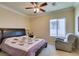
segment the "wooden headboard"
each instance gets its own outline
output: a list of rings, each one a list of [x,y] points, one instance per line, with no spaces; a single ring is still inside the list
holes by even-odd
[[[2,42],[4,38],[15,37],[19,36],[23,36],[26,35],[25,29],[23,28],[0,28],[0,44]]]

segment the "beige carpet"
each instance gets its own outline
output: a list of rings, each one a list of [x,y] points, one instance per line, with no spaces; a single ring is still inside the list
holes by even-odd
[[[56,50],[54,44],[48,44],[47,48],[44,48],[39,55],[40,56],[79,56],[79,52],[78,51],[74,51],[71,53],[66,52],[62,51]],[[0,52],[0,56],[10,56],[8,54],[2,51]]]
[[[45,47],[39,55],[40,56],[79,56],[79,52],[78,51],[74,51],[71,53],[58,50],[55,49],[55,45],[50,45],[50,43],[46,49]]]

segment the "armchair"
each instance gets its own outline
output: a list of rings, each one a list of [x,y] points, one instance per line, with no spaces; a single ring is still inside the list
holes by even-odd
[[[57,40],[55,41],[55,45],[56,49],[62,50],[66,51],[71,52],[75,45],[75,41],[76,37],[74,34],[70,33],[69,32],[66,36],[66,39],[62,40]]]

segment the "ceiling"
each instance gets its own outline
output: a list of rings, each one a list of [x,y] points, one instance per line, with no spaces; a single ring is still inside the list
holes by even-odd
[[[71,7],[77,2],[58,2],[57,1],[55,6],[53,5],[51,4],[54,2],[47,2],[48,5],[43,8],[47,11],[45,12],[40,12],[36,14],[34,13],[33,9],[28,9],[30,10],[25,9],[25,7],[32,6],[29,2],[0,2],[0,4],[12,9],[17,11],[23,14],[30,16],[41,15],[42,13],[42,15],[46,13],[47,13],[58,10]],[[44,2],[39,2],[42,3]],[[79,3],[77,3],[77,4],[78,4]]]

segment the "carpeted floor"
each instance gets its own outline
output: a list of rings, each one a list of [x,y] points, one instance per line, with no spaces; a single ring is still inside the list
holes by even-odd
[[[46,49],[45,47],[39,55],[40,56],[79,56],[79,52],[78,51],[74,51],[71,53],[58,50],[55,49],[55,45],[50,45],[50,43]]]
[[[48,44],[47,48],[44,48],[38,56],[79,56],[79,52],[78,51],[74,51],[71,53],[66,52],[57,50],[55,49],[55,45],[53,44]],[[0,52],[0,56],[10,56],[8,54],[2,51]]]

